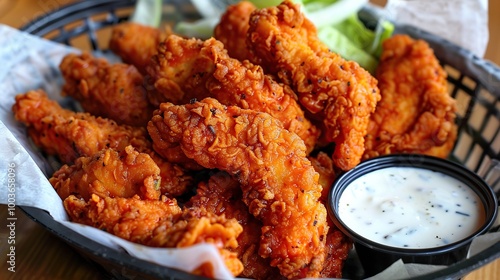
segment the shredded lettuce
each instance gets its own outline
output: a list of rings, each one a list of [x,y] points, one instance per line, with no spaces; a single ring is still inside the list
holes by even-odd
[[[207,18],[203,18],[199,20],[192,22],[180,22],[175,25],[175,32],[183,35],[189,37],[195,37],[199,38],[204,39],[208,38],[213,35],[213,31],[218,23],[219,21],[219,17],[211,17]]]
[[[282,1],[283,0],[252,0],[248,1],[251,2],[258,8],[265,8],[267,7],[279,5]]]
[[[378,64],[378,59],[370,53],[365,51],[362,47],[352,40],[352,38],[347,35],[340,30],[332,26],[327,26],[318,30],[318,35],[319,39],[325,43],[330,50],[338,54],[347,60],[351,60],[356,61],[359,65],[367,70],[373,74]]]
[[[294,2],[302,4],[303,7],[308,7],[306,8],[308,12],[314,12],[324,8],[331,5],[332,5],[339,1],[337,0],[296,0],[298,1],[294,1]]]
[[[131,16],[131,21],[145,25],[156,27],[160,25],[161,21],[162,11],[162,0],[138,0],[135,6],[134,12]]]
[[[313,22],[318,29],[327,26],[333,25],[339,23],[343,21],[352,15],[357,13],[369,0],[324,0],[308,1],[301,0],[296,2],[300,2],[302,1],[303,11],[308,18]]]
[[[379,22],[375,31],[368,29],[359,19],[356,13],[345,20],[335,25],[323,27],[318,30],[318,35],[321,40],[328,45],[331,50],[337,53],[346,59],[355,61],[373,74],[378,64],[378,59],[382,49],[382,42],[391,36],[394,30],[394,25],[388,21],[381,19]]]
[[[374,47],[375,45],[374,53],[377,58],[379,58],[382,52],[382,43],[393,35],[395,28],[394,24],[387,20],[383,19],[381,19],[378,23],[375,32],[375,36],[373,42]]]

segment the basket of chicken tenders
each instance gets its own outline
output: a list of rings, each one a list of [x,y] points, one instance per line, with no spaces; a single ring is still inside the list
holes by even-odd
[[[326,1],[272,1],[83,1],[65,6],[26,25],[21,31],[3,27],[0,31],[8,47],[0,51],[7,64],[0,77],[5,92],[2,101],[2,166],[16,168],[16,204],[37,222],[118,279],[234,279],[301,279],[305,278],[380,279],[456,279],[500,257],[500,240],[497,216],[500,191],[500,69],[451,42],[413,26],[385,19],[366,1],[337,1],[337,7]]]

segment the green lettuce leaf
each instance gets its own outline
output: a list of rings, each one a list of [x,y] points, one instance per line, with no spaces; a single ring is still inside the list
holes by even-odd
[[[377,66],[382,49],[382,44],[384,40],[392,36],[394,29],[394,25],[388,21],[381,19],[378,23],[375,31],[369,29],[361,22],[356,13],[345,20],[335,25],[324,27],[318,30],[318,36],[332,51],[337,53],[346,59],[356,61],[364,68],[373,74]]]
[[[330,50],[338,54],[347,60],[356,61],[359,65],[367,70],[371,73],[374,73],[376,68],[378,64],[378,59],[366,51],[361,47],[354,42],[348,35],[342,32],[338,29],[332,26],[327,26],[318,30],[318,38],[322,41],[328,46]]]
[[[138,0],[135,7],[133,14],[131,16],[130,21],[149,26],[157,27],[161,25],[162,7],[162,0]]]

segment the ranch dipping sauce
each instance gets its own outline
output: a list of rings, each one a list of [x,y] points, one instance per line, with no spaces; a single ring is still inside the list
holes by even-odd
[[[360,235],[375,242],[389,246],[405,248],[428,248],[446,245],[463,239],[474,233],[484,224],[485,216],[485,211],[481,200],[475,192],[462,182],[446,174],[421,168],[405,167],[387,167],[364,175],[356,179],[347,186],[341,195],[338,205],[338,214],[343,223]]]

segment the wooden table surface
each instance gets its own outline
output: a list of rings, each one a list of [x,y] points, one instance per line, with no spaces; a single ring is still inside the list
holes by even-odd
[[[16,213],[17,220],[16,227],[16,273],[8,272],[7,255],[9,251],[9,246],[7,242],[9,233],[5,226],[0,226],[0,279],[109,279],[107,275],[96,265],[85,259],[62,241],[55,237],[38,224],[29,219],[21,210],[17,208]],[[22,0],[18,1],[6,0],[0,0],[0,23],[9,25],[17,28],[27,23],[36,17],[47,13],[74,0]],[[500,35],[497,30],[500,25],[500,1],[489,0],[490,18],[489,16],[490,38],[485,58],[492,61],[500,66]],[[464,280],[495,279],[500,278],[500,259],[499,259],[467,275]],[[0,221],[7,221],[7,209],[6,205],[0,205]],[[383,3],[386,1],[373,1],[377,3]]]

